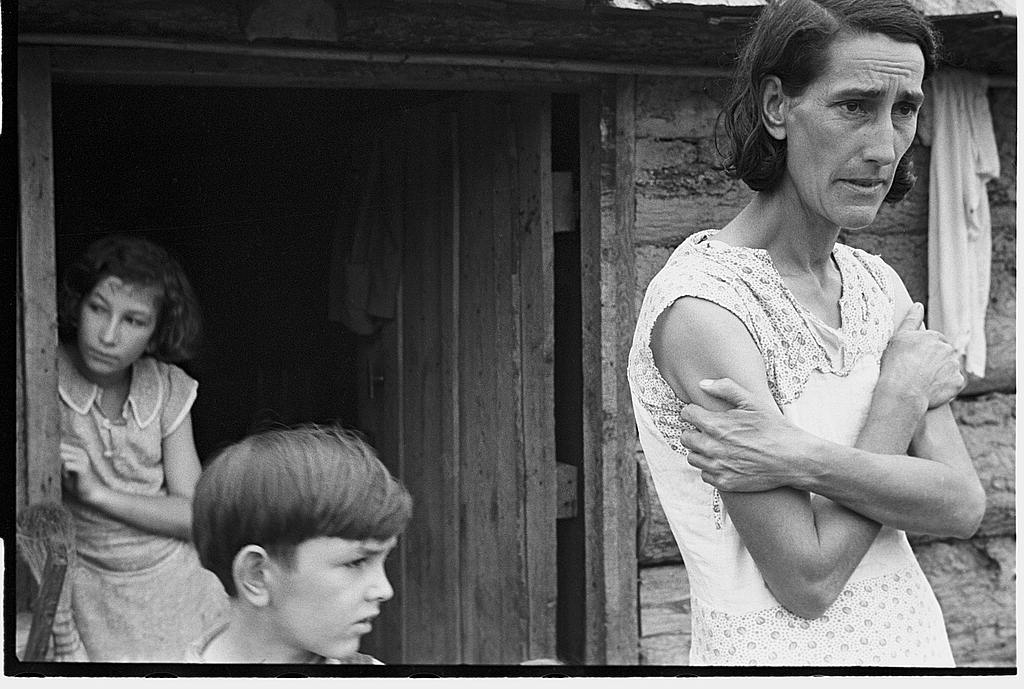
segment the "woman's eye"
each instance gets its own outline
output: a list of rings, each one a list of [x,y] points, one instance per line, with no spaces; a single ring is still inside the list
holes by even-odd
[[[97,313],[103,311],[104,309],[102,305],[94,302],[90,302],[87,306],[92,311]]]
[[[344,566],[352,568],[359,568],[366,564],[368,558],[359,558],[359,559],[347,562]]]

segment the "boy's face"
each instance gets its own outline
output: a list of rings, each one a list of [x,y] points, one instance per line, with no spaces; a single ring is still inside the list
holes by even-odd
[[[378,615],[380,604],[393,596],[393,590],[384,571],[384,561],[396,542],[394,537],[385,541],[367,540],[361,541],[332,537],[318,537],[303,542],[297,546],[290,566],[272,558],[267,580],[270,597],[269,604],[281,644],[294,650],[296,662],[308,662],[308,652],[329,658],[342,658],[357,651],[361,636],[371,631],[371,622]]]

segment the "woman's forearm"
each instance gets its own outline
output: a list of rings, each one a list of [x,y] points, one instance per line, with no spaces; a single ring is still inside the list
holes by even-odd
[[[831,499],[823,491],[805,488],[818,495],[812,497],[810,503],[812,522],[803,543],[794,543],[795,560],[790,571],[780,570],[765,579],[774,595],[792,612],[807,617],[817,617],[835,600],[869,548],[878,532],[880,521]],[[906,450],[926,405],[915,406],[897,398],[879,393],[874,401],[853,448],[858,451],[875,457]],[[833,452],[833,445],[823,445],[820,452]],[[830,474],[815,472],[819,479]],[[821,465],[828,468],[833,462],[825,461]]]
[[[974,533],[984,512],[985,498],[948,406],[925,412],[919,424],[908,423],[914,411],[898,405],[884,405],[871,414],[856,445],[850,449],[823,440],[805,454],[810,468],[797,479],[798,487],[827,497],[884,525],[916,533],[966,538]],[[909,445],[920,457],[907,455]]]

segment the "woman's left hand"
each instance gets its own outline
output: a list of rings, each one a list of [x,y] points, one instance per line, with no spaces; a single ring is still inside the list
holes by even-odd
[[[687,462],[701,471],[704,481],[721,490],[731,492],[752,492],[769,490],[795,484],[794,470],[800,465],[801,447],[806,434],[786,420],[777,408],[758,404],[747,390],[728,377],[700,384],[705,393],[730,404],[733,408],[722,411],[712,411],[695,404],[686,404],[680,418],[696,427],[681,434],[681,443],[689,449]]]

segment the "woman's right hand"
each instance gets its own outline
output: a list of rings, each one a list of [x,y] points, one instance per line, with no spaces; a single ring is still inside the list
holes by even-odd
[[[890,340],[882,356],[878,390],[891,390],[895,394],[910,395],[926,400],[928,409],[941,406],[949,402],[957,396],[966,383],[961,367],[960,356],[941,332],[922,328],[924,309],[920,303],[914,303],[908,314]]]

